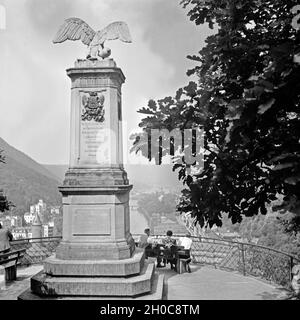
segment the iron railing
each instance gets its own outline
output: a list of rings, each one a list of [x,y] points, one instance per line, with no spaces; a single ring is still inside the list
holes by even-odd
[[[290,284],[292,279],[291,269],[295,264],[300,263],[300,259],[287,253],[264,246],[227,240],[202,237],[190,236],[193,241],[191,249],[191,256],[194,263],[201,264],[207,264],[212,265],[217,268],[221,268],[233,271],[237,271],[245,275],[250,275],[261,278],[282,286],[290,288]],[[27,248],[26,252],[21,262],[22,265],[26,265],[42,263],[43,260],[53,254],[62,237],[48,237],[46,238],[37,238],[13,240],[11,244],[12,249],[16,249]],[[156,235],[153,237],[158,239],[164,237],[164,235]],[[178,238],[183,235],[174,235],[174,238]],[[134,239],[140,235],[133,235]]]
[[[26,248],[26,251],[21,261],[21,265],[39,264],[46,258],[53,254],[61,240],[61,237],[45,237],[43,238],[30,238],[14,240],[11,243],[11,248],[17,250],[15,249],[19,249]]]
[[[292,277],[291,271],[293,266],[300,262],[299,258],[284,252],[264,246],[241,242],[219,239],[212,238],[191,236],[192,241],[191,252],[191,256],[194,263],[212,265],[216,268],[220,268],[239,272],[245,275],[249,275],[257,277],[290,289]],[[155,235],[154,237],[159,238],[164,237],[163,235]],[[174,238],[178,238],[183,235],[174,235]]]

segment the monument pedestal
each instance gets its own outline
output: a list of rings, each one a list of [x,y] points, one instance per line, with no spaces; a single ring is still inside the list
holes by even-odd
[[[163,276],[158,276],[155,272],[154,262],[145,262],[143,250],[136,248],[130,230],[129,193],[132,187],[129,183],[122,161],[122,129],[121,86],[125,79],[124,75],[112,59],[102,61],[94,60],[78,60],[73,68],[66,70],[72,81],[70,165],[63,184],[59,189],[62,194],[63,204],[63,237],[54,256],[45,260],[43,271],[31,278],[31,289],[20,295],[19,299],[65,299],[102,298],[128,299],[141,298],[162,299],[163,283]]]
[[[103,186],[99,184],[99,187],[95,186],[88,186],[84,187],[80,186],[75,187],[65,186],[58,188],[63,196],[63,239],[56,251],[56,258],[64,260],[92,260],[107,259],[112,260],[127,259],[131,257],[134,251],[135,246],[134,241],[130,233],[129,206],[129,192],[133,186],[129,185],[109,186]]]

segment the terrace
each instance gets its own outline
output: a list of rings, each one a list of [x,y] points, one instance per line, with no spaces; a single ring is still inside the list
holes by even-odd
[[[291,270],[294,264],[300,262],[297,258],[285,253],[273,249],[251,244],[199,237],[192,237],[193,241],[191,252],[192,260],[190,273],[179,274],[168,268],[157,269],[159,273],[165,273],[165,299],[184,300],[279,300],[284,299],[291,293]],[[30,286],[30,277],[42,270],[42,263],[45,258],[53,254],[61,239],[60,237],[26,239],[13,241],[13,248],[27,248],[26,253],[18,269],[18,280],[8,283],[4,283],[4,275],[0,273],[0,300],[16,300],[19,294]],[[157,234],[157,238],[162,237]]]

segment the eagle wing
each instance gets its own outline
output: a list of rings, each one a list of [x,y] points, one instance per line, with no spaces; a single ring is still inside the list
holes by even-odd
[[[106,27],[99,32],[98,43],[104,44],[102,43],[107,40],[112,40],[119,39],[124,42],[132,42],[132,39],[130,34],[129,29],[126,23],[121,21],[117,21],[112,23],[111,23]]]
[[[59,43],[63,42],[67,40],[81,40],[85,45],[89,45],[93,39],[95,35],[95,31],[86,23],[82,20],[78,18],[68,18],[59,29],[53,41],[53,43]]]

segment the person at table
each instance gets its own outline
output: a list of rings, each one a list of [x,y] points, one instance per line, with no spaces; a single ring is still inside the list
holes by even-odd
[[[177,253],[179,258],[186,259],[186,268],[188,272],[192,272],[191,271],[189,264],[191,262],[190,249],[191,251],[192,241],[190,234],[187,234],[183,237],[179,238],[178,245],[184,248],[182,249],[184,250],[179,250]]]
[[[152,243],[153,239],[150,236],[150,230],[149,228],[145,228],[143,236],[142,234],[138,243],[138,247],[145,249],[145,256],[146,260],[149,256],[153,256]]]
[[[164,266],[169,262],[171,265],[171,269],[177,270],[176,269],[176,261],[175,257],[176,243],[176,239],[172,238],[173,232],[170,230],[168,230],[166,234],[166,237],[162,239],[162,243],[164,246],[164,258],[163,258],[160,256],[158,256],[157,261],[157,265],[158,267],[161,266],[161,262],[163,261]]]
[[[140,238],[138,243],[138,247],[142,248],[146,248],[149,244],[148,239],[150,235],[150,230],[151,229],[147,228],[144,230],[144,234],[142,234]]]
[[[191,249],[192,241],[190,234],[187,234],[183,237],[179,238],[178,245],[183,247],[185,250],[189,250]]]
[[[176,245],[176,239],[172,238],[173,232],[170,230],[169,229],[166,233],[166,237],[162,239],[162,244],[166,247],[170,247]]]

